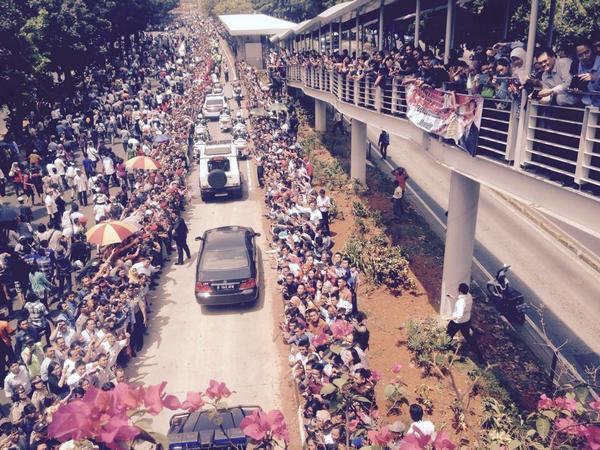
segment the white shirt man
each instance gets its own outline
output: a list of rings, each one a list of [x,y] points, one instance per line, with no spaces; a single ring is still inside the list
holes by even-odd
[[[331,200],[329,196],[319,194],[316,199],[317,205],[320,211],[323,212],[328,212],[329,208],[331,208]]]
[[[466,294],[461,293],[456,300],[451,318],[455,323],[459,324],[469,322],[471,318],[471,313],[473,300],[471,294],[467,292]]]
[[[114,163],[114,161],[107,155],[103,157],[102,162],[103,166],[104,174],[108,176],[112,176],[115,172]]]
[[[25,366],[14,363],[10,365],[10,370],[4,381],[4,392],[6,397],[10,398],[14,395],[15,391],[18,386],[22,386],[28,394],[31,390],[30,377],[28,372]]]

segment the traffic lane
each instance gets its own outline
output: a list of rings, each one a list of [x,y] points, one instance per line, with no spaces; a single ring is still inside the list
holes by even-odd
[[[476,237],[475,256],[489,273],[494,274],[503,263],[510,263],[512,267],[511,279],[514,287],[524,293],[528,301],[544,306],[544,320],[549,337],[557,345],[567,342],[564,352],[571,355],[570,360],[578,364],[573,355],[592,352],[599,353],[600,333],[596,325],[599,314],[595,299],[600,298],[600,285],[595,274],[585,265],[508,206],[490,189],[483,187],[481,190]],[[428,193],[425,199],[431,213],[436,214],[438,220],[445,224],[449,189],[450,171],[432,160],[429,155],[418,148],[414,143],[392,136],[388,153],[391,158],[407,169],[411,179],[409,183],[416,191]],[[368,137],[377,143],[379,129],[368,127]],[[480,275],[478,280],[484,287],[488,277],[477,268],[474,273]],[[540,325],[541,321],[537,314],[531,313],[530,317]]]

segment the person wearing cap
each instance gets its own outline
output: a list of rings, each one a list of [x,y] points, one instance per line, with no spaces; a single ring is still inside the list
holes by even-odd
[[[45,408],[44,404],[44,400],[50,395],[44,382],[40,375],[32,377],[31,383],[33,388],[32,398],[31,396],[31,402],[38,412],[43,413]]]
[[[94,216],[96,225],[107,218],[110,210],[110,205],[107,205],[106,197],[103,193],[96,196],[94,208],[93,207],[94,212]]]

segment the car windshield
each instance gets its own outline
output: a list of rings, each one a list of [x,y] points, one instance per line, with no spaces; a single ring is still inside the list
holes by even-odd
[[[207,106],[222,106],[223,104],[222,100],[219,98],[215,98],[213,99],[207,99]]]
[[[204,252],[201,261],[200,266],[203,271],[217,271],[242,269],[249,266],[248,256],[245,249],[237,247],[239,248],[211,249]]]

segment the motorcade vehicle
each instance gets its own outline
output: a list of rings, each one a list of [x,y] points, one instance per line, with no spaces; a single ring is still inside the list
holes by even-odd
[[[219,117],[223,109],[227,108],[227,103],[225,98],[223,94],[209,94],[206,95],[202,109],[202,113],[205,118],[218,120]]]
[[[241,198],[243,194],[243,186],[241,174],[239,169],[237,149],[230,140],[206,142],[204,146],[198,145],[199,157],[199,183],[202,201],[206,201],[211,198],[231,196]]]
[[[212,92],[210,93],[217,95],[224,95],[224,89],[222,85],[223,84],[216,82],[218,83],[214,83],[212,87]]]
[[[232,126],[232,119],[230,114],[228,110],[224,109],[221,113],[219,117],[219,122],[220,130],[223,132],[231,130]]]
[[[219,450],[230,449],[246,449],[249,443],[249,439],[244,434],[240,427],[243,418],[262,408],[255,406],[235,406],[216,410],[201,410],[191,413],[183,413],[172,416],[169,422],[169,430],[167,434],[169,445],[169,450],[194,450],[215,449]]]
[[[202,242],[198,256],[195,287],[195,296],[198,303],[205,305],[223,305],[249,303],[255,303],[259,296],[259,275],[257,262],[258,254],[255,239],[259,234],[249,227],[239,226],[226,226],[208,230],[201,236],[195,239]]]
[[[529,307],[525,301],[523,294],[519,291],[511,287],[507,274],[511,266],[505,263],[502,268],[497,272],[495,277],[487,282],[488,297],[502,314],[512,323],[521,324],[525,323],[525,313]]]

